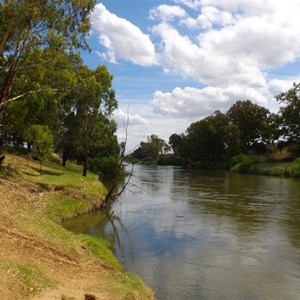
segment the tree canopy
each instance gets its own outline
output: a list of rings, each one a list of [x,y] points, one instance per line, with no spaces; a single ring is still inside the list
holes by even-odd
[[[22,0],[0,0],[0,150],[3,145],[23,148],[27,144],[28,151],[34,152],[34,156],[41,161],[45,159],[51,149],[62,153],[64,166],[69,158],[75,159],[84,165],[83,176],[87,175],[87,162],[89,157],[118,155],[119,150],[116,135],[116,123],[109,118],[117,105],[115,92],[112,86],[113,77],[105,66],[98,66],[93,70],[85,66],[80,56],[80,49],[89,49],[86,38],[90,28],[90,14],[95,4],[94,0],[54,0],[44,1]]]

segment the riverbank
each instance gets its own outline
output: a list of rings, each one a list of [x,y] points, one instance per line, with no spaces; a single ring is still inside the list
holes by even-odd
[[[80,176],[80,168],[75,165],[69,165],[66,169],[61,167],[57,158],[42,167],[42,171],[38,162],[12,155],[6,155],[3,168],[0,177],[0,220],[0,289],[1,299],[79,299],[153,299],[153,293],[134,275],[123,272],[121,266],[114,256],[105,240],[84,235],[76,235],[68,231],[61,226],[62,220],[100,207],[106,192],[104,187],[97,179],[97,175],[89,174],[87,178]]]

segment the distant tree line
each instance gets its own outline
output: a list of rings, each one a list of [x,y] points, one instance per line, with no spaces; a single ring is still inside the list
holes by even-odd
[[[300,83],[295,83],[289,91],[279,94],[276,98],[280,105],[280,111],[276,114],[272,113],[266,108],[254,103],[249,100],[242,101],[238,101],[232,105],[226,113],[215,111],[212,115],[191,124],[184,133],[179,134],[175,133],[170,136],[168,144],[163,140],[154,135],[149,136],[145,142],[141,142],[139,146],[130,156],[130,158],[145,162],[155,162],[159,164],[183,165],[198,162],[215,165],[229,162],[231,158],[242,153],[245,154],[262,154],[266,153],[270,145],[280,151],[286,147],[293,158],[300,156]],[[247,159],[241,154],[237,159]]]
[[[169,142],[174,154],[192,162],[197,162],[201,161],[208,162],[217,163],[229,161],[232,157],[240,153],[252,153],[261,154],[267,152],[267,145],[274,145],[280,150],[286,146],[293,157],[300,156],[300,84],[294,84],[291,89],[275,97],[280,104],[280,109],[278,114],[271,113],[268,109],[253,103],[249,100],[239,101],[232,105],[226,113],[222,113],[218,110],[212,115],[191,124],[187,129],[185,133],[179,134],[175,133],[170,136]]]
[[[71,0],[39,1],[27,0],[21,1],[12,0],[0,2],[0,152],[6,147],[22,150],[27,149],[33,156],[41,161],[45,161],[54,150],[62,154],[62,163],[65,167],[67,159],[76,159],[83,167],[83,176],[87,175],[88,164],[93,165],[93,159],[99,164],[99,157],[117,157],[119,150],[116,135],[116,123],[110,119],[111,114],[117,107],[117,102],[112,85],[113,76],[109,72],[105,66],[98,66],[94,71],[83,64],[79,50],[89,50],[86,38],[90,28],[89,16],[95,4],[95,0],[83,0],[79,1]]]

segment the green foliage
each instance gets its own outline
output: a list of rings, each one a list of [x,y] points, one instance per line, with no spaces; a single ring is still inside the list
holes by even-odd
[[[163,155],[165,156],[161,156],[157,162],[157,165],[162,165],[167,166],[165,165],[176,166],[183,166],[185,161],[182,157],[180,157],[173,155]]]
[[[292,88],[286,92],[276,96],[277,101],[284,104],[280,109],[281,133],[285,139],[289,144],[291,150],[295,156],[300,156],[300,96],[300,83],[294,83]]]
[[[245,101],[238,101],[231,107],[227,113],[228,118],[231,124],[235,124],[238,128],[242,147],[242,151],[247,152],[252,144],[258,140],[264,138],[267,130],[266,129],[268,126],[268,117],[270,113],[267,109],[256,104],[253,104],[251,101],[247,100]]]
[[[135,159],[144,160],[150,158],[154,161],[154,160],[158,159],[159,155],[163,154],[165,152],[169,151],[170,149],[166,142],[158,137],[158,136],[153,134],[149,136],[148,137],[146,142],[141,142],[139,147],[131,154],[131,157]]]
[[[39,125],[32,125],[28,130],[27,134],[26,135],[26,139],[29,144],[31,144],[31,151],[33,156],[41,162],[43,162],[47,161],[53,152],[53,136],[51,132],[47,126]]]
[[[292,164],[291,169],[291,175],[296,178],[300,178],[300,159],[299,157],[295,159]]]
[[[172,148],[174,154],[177,155],[184,156],[184,136],[183,134],[179,135],[175,133],[169,137],[169,145],[171,146],[171,150]]]
[[[186,150],[185,151],[188,157],[192,159],[193,162],[202,161],[219,162],[224,156],[226,152],[225,141],[225,129],[228,124],[226,116],[218,111],[216,111],[213,115],[196,122],[192,123],[187,130],[186,140],[184,138],[185,146]]]
[[[239,154],[233,157],[232,158],[230,161],[230,166],[233,168],[230,170],[242,173],[244,173],[250,169],[254,164],[253,159],[246,155],[242,153]]]
[[[19,100],[25,95],[38,92],[41,90],[56,88],[44,84],[43,79],[40,72],[42,69],[51,70],[53,58],[62,50],[73,54],[77,49],[82,48],[87,49],[88,46],[85,38],[89,31],[90,27],[90,14],[95,4],[94,0],[71,1],[67,0],[34,1],[30,0],[19,1],[14,0],[0,2],[0,17],[1,21],[0,26],[0,116],[5,111],[5,107],[12,99]],[[36,62],[32,61],[32,53],[36,53],[39,51],[46,51],[49,55],[45,61],[40,61],[38,55]],[[36,80],[31,80],[33,75]]]
[[[142,164],[145,165],[155,165],[156,163],[156,161],[151,157],[146,157],[146,158],[142,160]]]
[[[92,158],[88,160],[89,169],[93,172],[99,174],[99,173],[103,176],[113,176],[117,175],[119,168],[119,163],[117,158],[112,156],[108,157],[100,157]]]

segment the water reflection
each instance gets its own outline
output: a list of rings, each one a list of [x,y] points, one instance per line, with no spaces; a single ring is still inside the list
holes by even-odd
[[[147,167],[136,166],[133,184],[142,188],[136,190],[138,197],[128,192],[112,207],[116,218],[110,219],[102,213],[96,213],[73,220],[66,225],[73,230],[90,234],[105,236],[112,244],[117,255],[127,269],[141,276],[155,292],[158,299],[300,299],[300,186],[298,181],[281,178],[254,176],[245,176],[223,172],[207,172],[174,168]]]

